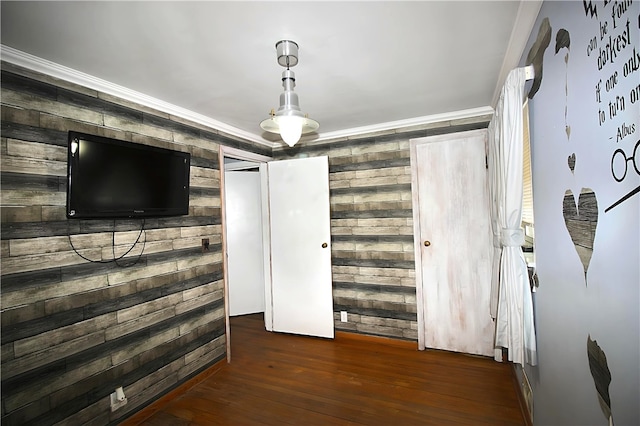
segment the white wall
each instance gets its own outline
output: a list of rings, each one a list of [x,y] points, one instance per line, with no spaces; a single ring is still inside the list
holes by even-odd
[[[608,207],[640,185],[640,177],[633,169],[632,161],[627,162],[627,178],[617,183],[611,172],[612,155],[619,148],[631,156],[640,132],[640,100],[635,100],[640,79],[639,34],[639,2],[633,2],[625,11],[624,4],[631,2],[569,1],[544,3],[520,64],[525,66],[528,52],[535,41],[542,21],[547,18],[550,25],[550,45],[544,50],[541,85],[530,104],[537,264],[540,287],[535,296],[535,317],[538,335],[539,367],[525,369],[533,385],[535,424],[607,425],[607,420],[600,406],[587,354],[587,338],[595,340],[604,353],[611,376],[609,390],[613,422],[619,425],[640,425],[640,268],[640,197],[638,193],[606,212]],[[597,200],[597,225],[591,221],[595,227],[592,256],[585,276],[583,264],[565,224],[563,205],[567,189],[578,195],[583,188],[591,188]],[[598,68],[599,50],[604,51],[610,40],[618,40],[615,59]],[[570,45],[556,50],[556,38],[562,28],[570,35]],[[608,103],[617,99],[625,98],[625,109],[611,117]],[[604,82],[617,72],[618,77],[616,86],[607,92]],[[571,172],[568,159],[574,153],[576,157],[575,170]],[[617,134],[624,124],[630,134],[619,138]],[[627,61],[633,70],[626,78],[624,65]],[[605,121],[601,122],[599,110],[604,110]],[[640,167],[640,147],[635,164]],[[606,25],[608,32],[601,37],[601,29]],[[615,14],[615,29],[612,16],[613,9],[621,14]]]
[[[229,316],[243,315],[265,311],[265,287],[263,263],[262,214],[261,198],[260,175],[257,171],[225,171],[225,202],[228,267],[227,275],[229,291]]]

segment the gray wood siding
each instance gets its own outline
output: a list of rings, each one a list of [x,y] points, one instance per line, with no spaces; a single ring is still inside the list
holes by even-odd
[[[282,159],[318,155],[329,155],[334,310],[336,330],[417,340],[416,306],[409,139],[487,127],[490,117],[437,123],[407,130],[382,132],[273,150],[224,135],[212,129],[104,94],[3,63],[0,147],[2,289],[1,296],[2,424],[114,424],[225,356],[218,148],[220,144]],[[144,253],[136,265],[125,269],[112,263],[89,263],[80,258],[70,247],[70,242],[87,258],[104,261],[127,250],[140,233],[141,220],[66,220],[65,213],[67,131],[71,130],[192,153],[189,216],[146,219]],[[123,385],[129,403],[114,413],[109,412],[109,393]],[[210,252],[201,253],[201,238],[210,238]],[[348,322],[339,322],[339,311],[348,311]],[[139,255],[143,243],[138,243],[131,254]]]
[[[225,358],[224,302],[222,272],[220,196],[217,148],[222,144],[270,156],[271,150],[248,142],[232,139],[208,128],[96,92],[3,64],[2,81],[1,165],[2,292],[1,296],[2,424],[108,424],[126,416],[216,362]],[[126,268],[111,263],[89,263],[75,253],[69,242],[86,258],[103,262],[128,250],[139,235],[143,220],[67,220],[65,216],[67,131],[71,130],[192,153],[189,216],[145,219],[143,235],[128,256],[117,263],[126,265],[143,252],[137,264]],[[123,386],[129,403],[111,414],[109,396],[117,386]],[[210,252],[201,253],[201,238],[210,238]]]
[[[410,159],[409,139],[486,128],[491,116],[477,118],[435,123],[411,129],[386,131],[322,142],[311,143],[275,149],[273,155],[278,159],[325,155],[329,156],[329,165],[334,313],[334,322],[337,330],[412,340],[417,340],[417,316]],[[340,322],[340,311],[348,312],[348,322]]]

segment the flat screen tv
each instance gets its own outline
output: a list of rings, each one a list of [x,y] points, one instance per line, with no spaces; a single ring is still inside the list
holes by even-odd
[[[190,154],[178,151],[128,142],[70,131],[68,137],[67,198],[66,213],[68,218],[122,218],[176,216],[188,214],[189,196]]]

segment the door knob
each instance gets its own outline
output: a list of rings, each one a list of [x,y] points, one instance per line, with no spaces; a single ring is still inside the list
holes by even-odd
[[[322,248],[327,248],[328,244],[326,242],[322,244]]]
[[[425,247],[429,247],[431,245],[430,241],[426,240],[425,239],[424,244]]]

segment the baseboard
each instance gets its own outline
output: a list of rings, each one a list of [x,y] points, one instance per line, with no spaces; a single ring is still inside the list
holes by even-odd
[[[227,362],[226,357],[225,357],[213,365],[175,388],[133,414],[133,415],[123,420],[118,426],[134,426],[139,425],[172,401],[189,390],[194,386],[203,381],[221,369]]]
[[[526,403],[525,397],[523,393],[522,388],[520,384],[516,370],[516,364],[510,363],[513,382],[514,387],[516,391],[519,405],[521,410],[522,416],[526,426],[533,426],[530,413]]]

